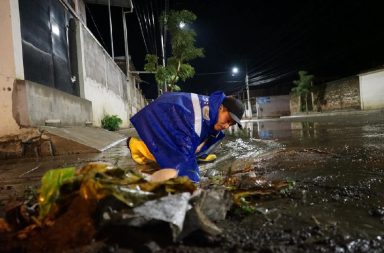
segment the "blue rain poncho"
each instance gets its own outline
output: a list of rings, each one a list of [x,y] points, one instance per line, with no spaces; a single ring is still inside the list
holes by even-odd
[[[220,90],[211,94],[209,97],[192,93],[184,93],[178,92],[166,93],[145,107],[131,118],[132,123],[139,135],[155,158],[161,168],[173,168],[177,170],[179,176],[188,176],[192,181],[199,182],[199,169],[196,158],[200,155],[209,152],[211,147],[224,137],[223,131],[215,131],[214,126],[217,121],[219,109],[226,95]],[[203,141],[207,141],[198,154],[194,154],[197,148]]]

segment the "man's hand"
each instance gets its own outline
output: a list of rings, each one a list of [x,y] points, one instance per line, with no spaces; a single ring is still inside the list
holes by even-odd
[[[196,148],[195,153],[195,154],[199,153],[203,146],[206,144],[207,140],[206,138],[206,140],[199,144],[200,145]]]
[[[169,168],[165,168],[157,171],[150,176],[148,181],[151,182],[160,182],[168,180],[172,178],[178,177],[177,176],[177,170]]]

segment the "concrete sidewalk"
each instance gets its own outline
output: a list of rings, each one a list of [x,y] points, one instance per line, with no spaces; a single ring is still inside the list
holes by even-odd
[[[377,109],[373,110],[346,110],[327,112],[310,112],[306,113],[304,112],[302,113],[289,116],[282,116],[279,118],[296,118],[315,117],[329,116],[348,115],[360,115],[379,114],[384,114],[384,109]]]
[[[37,133],[41,133],[27,138],[22,145],[24,145],[24,151],[21,156],[16,154],[13,157],[30,157],[34,155],[38,158],[40,156],[51,156],[76,154],[95,153],[101,153],[125,141],[130,136],[137,136],[136,131],[132,128],[122,129],[115,132],[109,131],[102,128],[81,126],[62,126],[58,127],[50,126],[39,126]]]
[[[113,132],[101,128],[91,127],[82,127],[78,126],[64,127],[51,127],[45,126],[40,128],[48,133],[81,144],[97,151],[102,152],[112,147],[125,140],[127,137],[121,133]],[[56,147],[57,150],[61,147]]]

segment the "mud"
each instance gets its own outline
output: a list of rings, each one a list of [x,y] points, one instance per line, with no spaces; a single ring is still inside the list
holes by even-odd
[[[215,224],[224,230],[219,236],[211,236],[201,232],[194,233],[180,242],[164,244],[150,242],[137,247],[134,251],[147,252],[379,252],[384,252],[384,113],[375,114],[297,119],[266,120],[247,123],[244,130],[232,129],[218,153],[218,159],[214,164],[201,165],[202,187],[209,188],[216,179],[237,171],[267,180],[286,180],[295,182],[294,187],[277,195],[247,199],[249,205],[247,209],[235,207],[228,213],[226,220]],[[103,154],[48,158],[37,162],[33,160],[8,160],[0,166],[2,170],[0,194],[4,203],[11,196],[15,199],[22,199],[27,185],[38,185],[38,181],[45,170],[56,167],[68,165],[79,165],[89,161],[100,160],[112,162],[119,166],[135,166],[127,156],[128,152],[123,144]],[[82,252],[130,252],[124,248],[130,245],[119,245],[119,240],[110,243],[100,242],[80,248]],[[116,230],[108,233],[119,235],[123,234]],[[246,183],[246,177],[240,177]]]
[[[233,210],[225,221],[217,226],[224,228],[224,233],[212,246],[208,251],[253,252],[384,252],[384,230],[383,207],[384,203],[383,170],[383,159],[380,152],[369,152],[370,158],[366,161],[356,162],[345,154],[316,150],[286,148],[275,153],[266,155],[256,160],[255,173],[267,178],[280,178],[293,180],[297,183],[292,190],[274,199],[258,199],[254,200],[256,211],[252,214],[246,214],[238,210]],[[188,252],[183,245],[183,250],[178,252]]]
[[[220,166],[225,172],[228,168],[235,169],[245,164],[252,167],[255,174],[269,180],[292,180],[296,183],[293,189],[277,197],[251,200],[255,211],[251,213],[236,209],[232,210],[226,220],[218,225],[225,231],[219,238],[210,238],[198,237],[189,245],[181,245],[162,250],[165,252],[384,252],[384,114],[375,115],[363,115],[352,117],[344,116],[305,119],[307,121],[291,120],[276,120],[248,123],[245,131],[234,131],[226,147],[235,147],[240,142],[244,142],[243,147],[255,145],[255,149],[247,148],[240,154],[233,152],[236,161],[227,166]],[[210,172],[206,175],[220,174],[217,169],[211,168],[217,172]],[[201,248],[196,248],[197,243],[201,243]]]

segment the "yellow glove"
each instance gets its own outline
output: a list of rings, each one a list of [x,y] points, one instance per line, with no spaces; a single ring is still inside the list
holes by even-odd
[[[203,158],[204,157],[200,157],[196,160],[198,160],[198,162],[212,162],[216,160],[217,156],[214,154],[210,154],[208,155]]]

